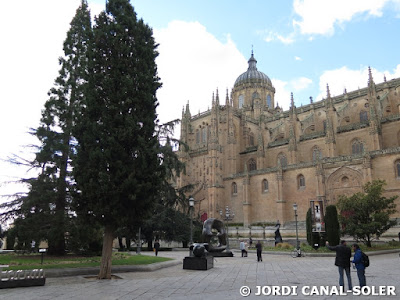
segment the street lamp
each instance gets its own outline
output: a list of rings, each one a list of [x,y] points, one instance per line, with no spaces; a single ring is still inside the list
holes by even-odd
[[[190,256],[192,256],[192,251],[190,249],[193,244],[193,215],[194,203],[194,199],[195,198],[191,197],[189,199],[190,220],[190,242],[189,246]]]
[[[293,208],[295,215],[296,232],[296,249],[299,250],[299,245],[298,230],[297,213],[297,211],[298,207],[296,203],[294,203],[293,206]]]
[[[224,215],[222,210],[219,211],[220,214],[224,221],[227,222],[233,220],[233,219],[235,215],[227,205],[225,208],[225,215]],[[228,228],[229,228],[227,224],[226,223],[226,228],[227,242],[227,246],[226,250],[229,251],[229,235]]]

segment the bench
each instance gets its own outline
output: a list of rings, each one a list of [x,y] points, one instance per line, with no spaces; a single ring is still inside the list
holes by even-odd
[[[45,285],[46,277],[45,279],[45,274],[43,269],[24,270],[17,270],[19,271],[12,270],[6,271],[2,271],[2,268],[10,267],[7,265],[0,265],[0,289],[5,288],[23,287],[36,286],[41,286]]]

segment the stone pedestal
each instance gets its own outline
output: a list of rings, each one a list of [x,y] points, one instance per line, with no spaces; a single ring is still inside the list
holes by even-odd
[[[213,268],[213,257],[211,256],[205,256],[203,257],[185,257],[183,261],[183,269],[194,270],[207,270]]]
[[[223,251],[221,252],[209,252],[208,255],[210,255],[214,257],[232,257],[234,256],[232,252],[230,251]]]

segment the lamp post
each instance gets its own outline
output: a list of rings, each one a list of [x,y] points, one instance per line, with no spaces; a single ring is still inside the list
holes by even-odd
[[[190,256],[192,256],[192,252],[191,247],[193,243],[193,215],[194,203],[194,199],[195,198],[191,197],[189,199],[190,220],[190,241],[189,248]]]
[[[233,220],[233,219],[235,215],[227,205],[225,208],[225,215],[221,209],[219,212],[224,221],[227,222]],[[227,224],[226,225],[227,242],[227,246],[226,250],[229,251],[229,233],[228,228],[229,228]]]
[[[298,230],[297,213],[297,211],[298,207],[296,203],[293,204],[293,209],[295,214],[295,218],[296,232],[296,249],[299,250],[299,245]]]

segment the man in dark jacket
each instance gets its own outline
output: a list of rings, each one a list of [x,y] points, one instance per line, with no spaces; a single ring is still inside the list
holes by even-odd
[[[331,250],[336,252],[335,265],[338,266],[339,276],[339,285],[343,287],[344,287],[344,282],[343,271],[347,272],[346,273],[347,278],[348,282],[349,290],[352,290],[352,284],[350,270],[351,249],[346,245],[346,241],[342,240],[339,245],[335,246],[329,246],[329,242],[326,242],[326,247]]]
[[[158,240],[156,240],[154,244],[154,251],[156,256],[158,256],[158,253],[160,248],[160,244]]]
[[[360,288],[366,285],[365,271],[365,267],[362,258],[362,252],[357,243],[352,245],[354,252],[355,252],[354,257],[352,262],[354,263],[357,270],[357,275],[359,279]]]
[[[260,261],[262,262],[262,245],[260,241],[258,241],[256,245],[257,255],[257,262],[261,262]]]

